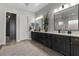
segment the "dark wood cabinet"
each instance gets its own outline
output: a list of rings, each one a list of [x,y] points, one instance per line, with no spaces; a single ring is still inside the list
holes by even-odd
[[[62,54],[66,55],[70,55],[70,41],[69,37],[65,36],[59,36],[60,41],[59,42],[59,50]]]
[[[70,37],[59,35],[54,35],[52,39],[52,44],[53,42],[52,49],[54,49],[59,52],[65,55],[70,55],[70,42],[69,44],[70,40],[69,37],[70,39]]]
[[[36,32],[31,32],[31,36],[32,40],[34,40],[50,48],[51,48],[51,35],[42,33]]]
[[[31,32],[31,38],[36,41],[46,46],[59,52],[65,55],[70,55],[70,44],[69,41],[70,43],[69,37],[58,35],[45,33],[37,32]]]
[[[32,32],[31,31],[31,36],[32,40],[33,40],[37,41],[38,39],[38,33]]]
[[[50,41],[51,43],[50,39],[50,35],[49,34],[39,33],[38,36],[39,34],[39,39],[38,37],[39,42],[46,46],[50,48],[50,44],[51,46]]]
[[[79,38],[75,37],[71,37],[71,55],[74,56],[79,56]]]
[[[33,32],[31,32],[31,36],[32,40],[35,40],[35,33]]]
[[[79,56],[79,37],[67,36],[54,34],[47,33],[35,32],[31,32],[31,38],[36,41],[48,47],[49,48],[50,48],[59,52],[63,54],[63,55],[70,56],[70,55],[73,56]]]

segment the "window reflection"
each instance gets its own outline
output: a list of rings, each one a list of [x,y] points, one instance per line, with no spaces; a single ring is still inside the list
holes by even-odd
[[[69,20],[68,23],[68,29],[73,30],[78,30],[78,20]]]
[[[60,26],[63,25],[63,22],[58,22],[59,27]]]

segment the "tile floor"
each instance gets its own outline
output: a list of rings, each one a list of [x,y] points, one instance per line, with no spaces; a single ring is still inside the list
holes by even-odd
[[[63,55],[57,52],[46,47],[34,41],[30,40],[25,40],[27,41],[18,42],[20,43],[12,44],[7,46],[3,46],[0,50],[0,56],[63,56]]]

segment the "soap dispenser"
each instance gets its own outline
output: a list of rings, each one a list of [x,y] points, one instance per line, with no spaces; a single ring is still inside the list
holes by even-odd
[[[59,28],[58,33],[60,33],[60,29]]]
[[[68,34],[71,34],[71,32],[72,31],[68,30]]]

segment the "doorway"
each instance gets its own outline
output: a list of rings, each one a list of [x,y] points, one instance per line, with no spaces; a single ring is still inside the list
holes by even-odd
[[[8,12],[6,12],[6,45],[12,44],[16,42],[16,14]]]

